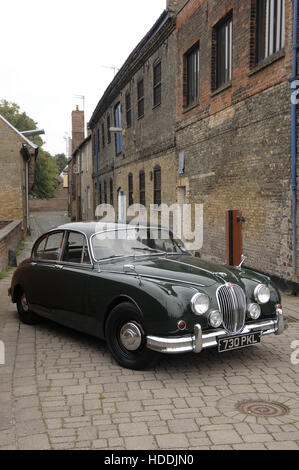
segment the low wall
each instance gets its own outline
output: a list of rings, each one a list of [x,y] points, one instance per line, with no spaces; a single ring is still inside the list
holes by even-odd
[[[20,244],[23,237],[22,222],[23,221],[17,220],[15,221],[9,221],[1,224],[3,228],[0,227],[0,273],[7,268],[8,264],[8,252],[10,248],[16,250]]]
[[[31,212],[55,212],[68,211],[68,188],[63,188],[63,184],[60,184],[57,189],[54,197],[50,199],[35,199],[30,197],[29,203],[29,207]]]

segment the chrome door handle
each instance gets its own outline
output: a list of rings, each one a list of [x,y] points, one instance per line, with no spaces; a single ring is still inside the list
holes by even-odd
[[[55,265],[55,268],[58,269],[63,269],[63,265]]]

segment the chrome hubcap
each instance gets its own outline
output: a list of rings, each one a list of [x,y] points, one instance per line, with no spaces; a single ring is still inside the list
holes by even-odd
[[[27,294],[23,293],[21,299],[21,303],[22,307],[25,312],[28,312],[29,308],[27,300],[26,295]]]
[[[142,340],[142,334],[139,328],[136,324],[132,323],[126,323],[122,328],[120,332],[120,340],[122,344],[127,350],[131,351],[135,351],[141,346]]]

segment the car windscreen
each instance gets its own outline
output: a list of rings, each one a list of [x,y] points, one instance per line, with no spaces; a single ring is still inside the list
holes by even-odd
[[[99,261],[101,260],[119,257],[139,256],[170,253],[177,254],[181,254],[186,252],[184,245],[181,241],[174,238],[173,234],[169,231],[164,229],[148,228],[129,228],[127,229],[103,232],[94,235],[91,240],[93,252],[95,259]]]

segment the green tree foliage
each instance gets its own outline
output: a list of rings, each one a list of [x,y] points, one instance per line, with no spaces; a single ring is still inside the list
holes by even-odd
[[[47,152],[40,148],[39,154],[36,165],[35,174],[35,180],[32,191],[32,194],[38,198],[43,199],[48,199],[54,197],[55,191],[58,185],[57,177],[58,173],[58,168],[55,159]]]
[[[64,170],[67,165],[67,159],[64,153],[60,154],[58,154],[54,156],[57,165],[59,170],[59,174]]]
[[[44,142],[39,136],[38,136],[28,138],[33,142],[40,147],[35,169],[35,182],[32,190],[32,194],[39,198],[49,198],[53,197],[58,184],[57,177],[60,172],[56,163],[56,160],[47,152],[41,148]],[[4,100],[0,100],[0,114],[17,129],[21,132],[24,131],[37,129],[37,123],[24,112],[20,112],[20,107],[15,103]]]
[[[18,130],[21,132],[26,131],[33,130],[37,129],[37,123],[32,119],[24,112],[20,113],[20,107],[16,103],[10,102],[6,100],[0,100],[0,114]],[[39,136],[35,136],[30,139],[34,143],[39,146],[43,146],[43,141]]]

